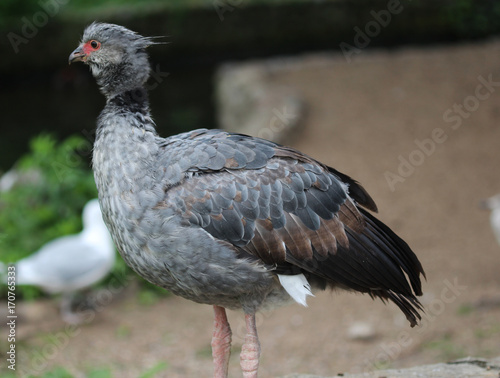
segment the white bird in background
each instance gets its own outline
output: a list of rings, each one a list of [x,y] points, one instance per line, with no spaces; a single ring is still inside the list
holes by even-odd
[[[16,263],[16,285],[34,285],[51,294],[62,294],[61,313],[64,320],[69,323],[77,323],[81,321],[80,317],[71,311],[72,298],[76,291],[89,287],[106,276],[113,267],[115,260],[115,250],[111,237],[103,220],[98,200],[94,199],[86,204],[83,210],[83,231],[78,234],[60,237],[46,244],[36,252]]]
[[[500,244],[500,194],[498,194],[482,201],[481,200],[481,205],[484,209],[488,209],[492,211],[490,217],[490,223],[499,244]]]

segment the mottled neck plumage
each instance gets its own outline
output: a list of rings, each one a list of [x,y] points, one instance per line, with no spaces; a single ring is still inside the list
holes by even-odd
[[[128,127],[141,129],[157,135],[155,125],[150,113],[147,90],[143,86],[128,90],[107,98],[107,102],[105,107],[99,116],[97,128],[97,136],[100,136],[103,129],[115,128],[116,116],[123,120]]]
[[[122,59],[119,63],[103,65],[96,63],[90,65],[91,70],[101,91],[108,100],[116,96],[126,92],[135,90],[144,86],[149,77],[150,72],[150,68],[147,54],[145,49],[140,49],[132,54],[127,52],[123,53]]]
[[[109,105],[115,106],[123,111],[127,111],[133,113],[139,113],[145,116],[150,116],[149,103],[148,96],[147,92],[145,88],[141,86],[134,89],[125,91],[107,99]]]

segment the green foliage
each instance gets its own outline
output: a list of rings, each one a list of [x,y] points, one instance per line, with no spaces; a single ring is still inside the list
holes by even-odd
[[[496,0],[483,0],[479,1],[475,0],[456,0],[452,6],[447,6],[448,16],[461,37],[470,37],[485,36],[494,33],[498,33],[499,29],[498,24],[498,20],[500,16],[500,3]]]
[[[377,360],[374,364],[373,366],[374,370],[384,370],[389,369],[391,368],[391,364],[389,360],[385,360],[385,359],[383,360]]]
[[[38,5],[36,0],[26,0],[22,1],[14,0],[2,0],[0,3],[0,27],[4,27],[8,20],[19,20],[20,23],[21,17],[33,14],[37,9]]]
[[[42,375],[43,378],[73,378],[73,375],[66,370],[65,368],[61,367],[56,367],[56,368]]]
[[[117,327],[115,331],[115,334],[117,338],[124,339],[128,338],[131,334],[131,330],[130,326],[121,324]]]
[[[24,16],[30,23],[37,12],[46,12],[45,7],[45,3],[50,8],[51,3],[56,2],[58,5],[56,9],[60,9],[63,13],[99,12],[99,11],[123,9],[121,10],[132,9],[139,11],[146,10],[154,8],[167,9],[202,7],[213,7],[211,0],[171,0],[167,1],[157,0],[144,0],[140,2],[133,0],[106,0],[102,1],[96,0],[74,0],[63,2],[57,2],[57,0],[2,0],[0,3],[0,27],[4,27],[10,25],[21,25],[25,23]],[[54,16],[59,16],[59,13]]]
[[[435,339],[424,344],[423,346],[425,349],[434,350],[439,353],[439,358],[443,359],[447,361],[456,359],[464,357],[466,354],[464,349],[462,345],[453,340],[451,334],[445,334],[441,337]]]
[[[102,16],[104,14],[116,15],[116,11],[125,12],[143,13],[154,12],[161,10],[179,10],[182,12],[192,9],[201,8],[214,9],[214,0],[144,0],[140,2],[133,0],[74,0],[57,2],[57,0],[0,0],[0,28],[17,27],[26,23],[26,20],[32,23],[34,15],[38,13],[46,13],[45,6],[46,4],[57,3],[60,10],[53,16],[62,18],[70,16],[77,16],[80,18],[93,14]],[[253,0],[253,4],[270,4],[275,5],[285,3],[305,2],[307,0]],[[245,7],[249,2],[234,3],[221,0],[217,5],[230,9],[240,6]]]
[[[12,190],[0,194],[0,233],[2,237],[0,241],[0,254],[4,261],[15,261],[29,254],[50,240],[63,235],[80,231],[82,226],[81,217],[81,211],[88,200],[97,196],[97,192],[92,175],[78,151],[91,151],[88,142],[78,137],[70,137],[58,145],[54,137],[47,135],[42,135],[31,140],[31,152],[20,159],[16,169],[21,178]]]
[[[152,378],[156,376],[158,372],[159,373],[164,370],[168,368],[168,364],[165,362],[159,362],[154,366],[149,369],[148,369],[139,376],[139,378]]]
[[[462,304],[457,310],[457,314],[461,316],[465,316],[469,315],[475,311],[474,306],[470,305],[472,304]]]
[[[108,368],[95,368],[93,369],[87,373],[86,377],[89,378],[112,378],[113,376],[110,369]]]
[[[75,375],[69,372],[65,367],[61,366],[57,366],[36,377],[45,378],[75,378]],[[110,368],[90,368],[84,376],[88,378],[111,378],[115,376]],[[158,376],[158,373],[160,373],[168,368],[168,364],[164,362],[160,362],[148,369],[139,375],[139,378],[153,378]],[[17,378],[16,374],[12,373],[10,372],[2,372],[2,378]],[[29,378],[35,378],[35,375],[29,375]]]
[[[157,303],[160,299],[163,293],[162,292],[157,290],[157,288],[161,290],[165,290],[146,282],[145,285],[142,290],[139,291],[138,296],[138,301],[141,306],[147,306],[145,307],[151,306]]]
[[[500,333],[500,324],[494,324],[479,328],[474,331],[475,338],[482,339],[490,338],[495,335]]]
[[[64,235],[80,232],[82,228],[81,212],[86,202],[98,195],[93,178],[88,166],[82,155],[90,152],[90,143],[81,137],[71,137],[58,144],[55,138],[49,135],[40,135],[30,142],[31,151],[20,159],[15,168],[16,173],[20,178],[11,190],[0,193],[0,255],[3,262],[14,262],[29,255],[51,240]],[[18,287],[18,294],[31,298],[37,295],[38,291],[28,288]]]

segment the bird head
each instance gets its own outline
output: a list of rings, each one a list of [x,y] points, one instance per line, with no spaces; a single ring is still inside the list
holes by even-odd
[[[103,218],[100,206],[98,199],[93,199],[86,203],[84,207],[82,215],[84,227],[87,228],[97,224],[98,225],[104,224]]]
[[[122,26],[111,24],[94,22],[85,29],[81,43],[69,56],[69,63],[80,61],[88,65],[102,92],[109,98],[117,94],[143,86],[149,77],[150,67],[146,50],[148,46],[156,43],[150,38],[142,36]]]

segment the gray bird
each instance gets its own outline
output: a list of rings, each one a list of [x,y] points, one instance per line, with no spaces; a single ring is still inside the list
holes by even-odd
[[[356,181],[300,152],[259,138],[216,130],[201,129],[166,138],[159,137],[151,117],[145,85],[150,69],[146,48],[156,42],[120,26],[95,22],[85,29],[81,43],[69,56],[69,62],[82,61],[88,65],[106,99],[106,105],[99,117],[93,154],[93,168],[105,221],[124,260],[140,275],[151,282],[189,300],[214,306],[215,317],[212,347],[216,377],[227,377],[231,335],[225,308],[244,310],[247,332],[240,357],[244,377],[256,377],[260,351],[255,322],[256,311],[295,301],[305,305],[307,296],[318,290],[338,288],[365,293],[397,304],[413,327],[420,318],[421,305],[415,295],[422,295],[420,275],[425,275],[420,262],[405,242],[366,210],[377,210],[373,200]]]
[[[81,320],[79,316],[71,311],[71,305],[73,294],[79,290],[87,288],[102,279],[109,273],[115,262],[115,250],[111,237],[103,220],[98,200],[94,199],[88,202],[83,209],[83,231],[78,234],[61,237],[46,244],[33,254],[15,263],[16,271],[16,285],[34,285],[51,294],[62,294],[61,310],[63,319],[69,323],[77,323]]]

